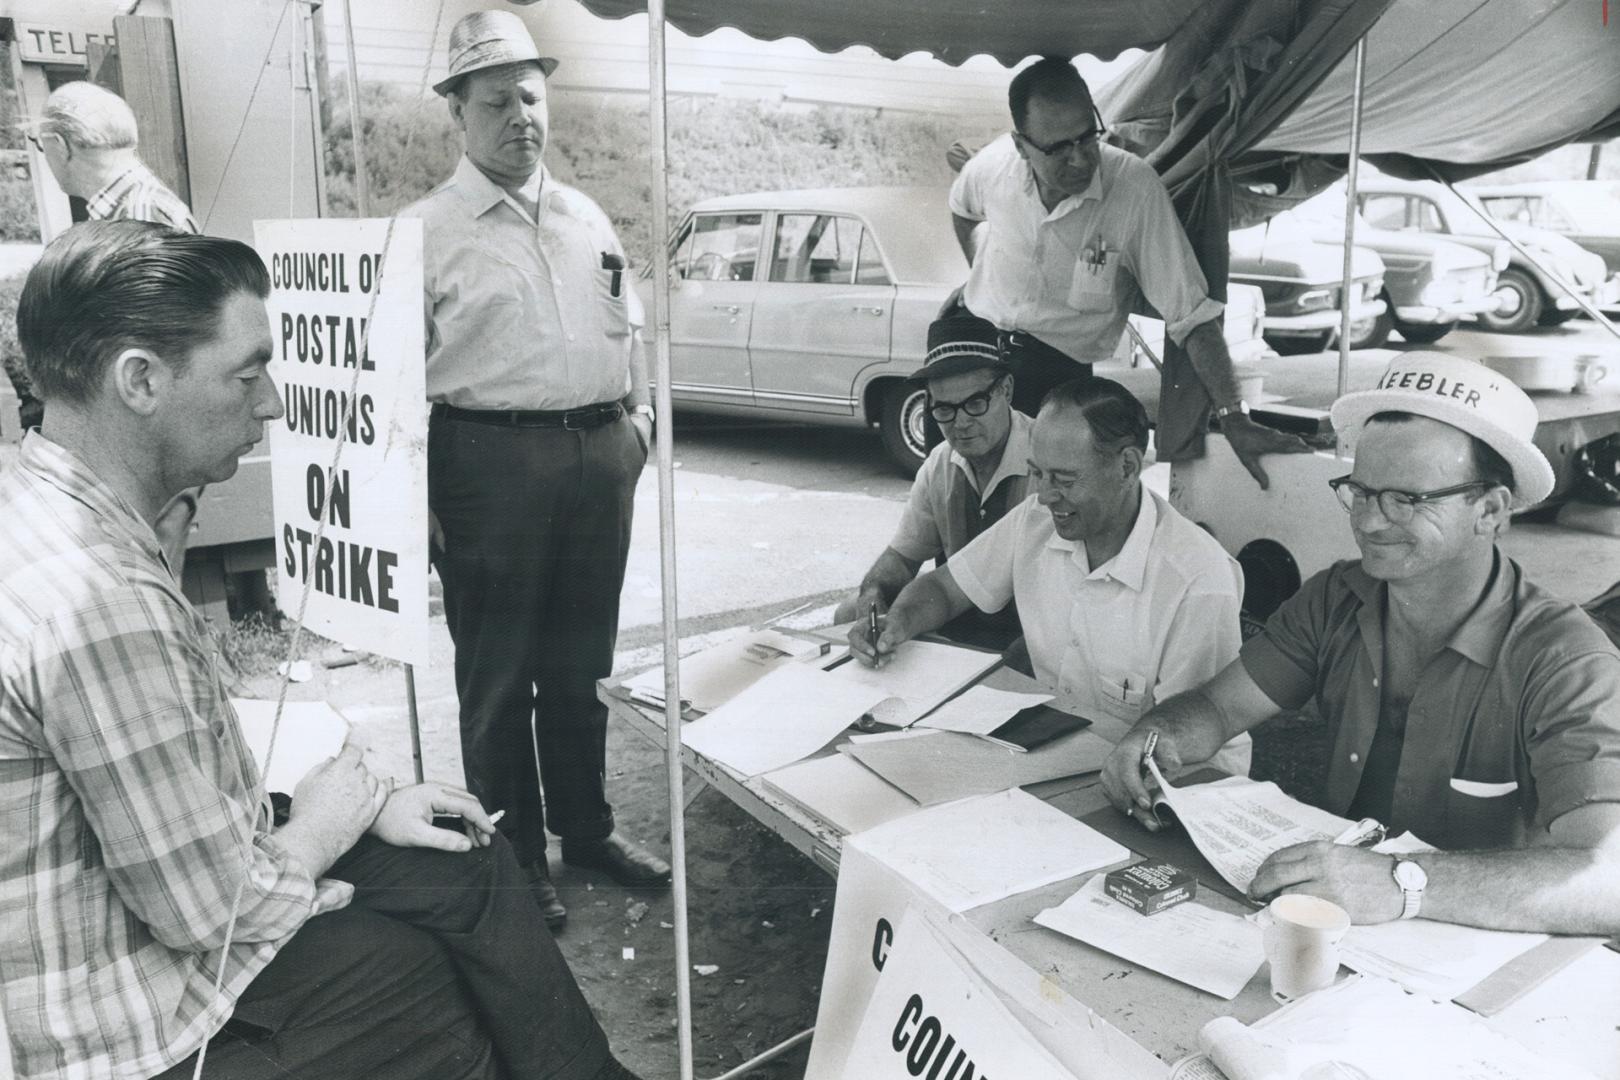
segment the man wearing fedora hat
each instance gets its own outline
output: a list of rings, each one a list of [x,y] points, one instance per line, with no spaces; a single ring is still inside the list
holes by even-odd
[[[448,75],[435,85],[463,136],[465,155],[448,181],[402,213],[423,219],[427,331],[430,527],[455,656],[464,761],[469,786],[486,806],[503,808],[506,831],[553,928],[566,917],[547,870],[546,829],[562,837],[563,862],[604,871],[623,885],[662,886],[669,882],[669,865],[617,833],[605,792],[605,708],[595,699],[595,681],[610,674],[631,527],[633,494],[653,430],[644,359],[634,335],[640,320],[620,242],[603,210],[582,193],[555,180],[541,163],[548,135],[547,79],[557,62],[541,54],[523,21],[511,11],[481,11],[458,20],[450,34]]]
[[[1013,376],[999,346],[996,326],[969,314],[938,318],[929,326],[927,360],[909,379],[927,388],[929,412],[946,440],[929,453],[913,482],[905,512],[892,540],[865,575],[856,594],[840,604],[834,621],[865,620],[873,609],[884,612],[927,559],[944,562],[1024,500],[1029,489],[1028,460],[1033,419],[1012,408]],[[987,648],[1006,649],[1020,634],[1015,603],[988,615],[973,608],[940,630],[945,636]]]
[[[1091,719],[1133,723],[1154,703],[1199,684],[1238,655],[1242,570],[1215,540],[1141,482],[1149,425],[1143,405],[1116,381],[1092,378],[1073,380],[1050,390],[1033,425],[1028,455],[1029,496],[940,567],[907,584],[881,621],[876,642],[859,623],[849,633],[852,651],[867,664],[882,665],[900,644],[974,609],[990,613],[1016,602],[1034,677],[1075,711]],[[1230,773],[1248,774],[1251,740],[1239,734],[1215,762]]]
[[[1311,800],[1339,815],[1377,818],[1394,831],[1409,831],[1442,850],[1397,856],[1326,842],[1290,846],[1269,857],[1250,885],[1254,897],[1299,891],[1334,900],[1359,924],[1423,917],[1499,929],[1608,935],[1620,930],[1620,655],[1579,607],[1543,593],[1495,543],[1513,511],[1543,501],[1555,485],[1552,469],[1534,443],[1536,406],[1518,386],[1480,364],[1436,353],[1416,352],[1397,356],[1374,389],[1345,395],[1332,408],[1333,423],[1355,446],[1353,469],[1330,482],[1346,509],[1361,558],[1322,570],[1281,606],[1235,662],[1202,687],[1166,703],[1144,717],[1111,755],[1102,778],[1112,803],[1154,828],[1140,771],[1142,747],[1154,731],[1160,764],[1180,766],[1199,761],[1221,740],[1313,699],[1327,722],[1331,751],[1324,788]]]

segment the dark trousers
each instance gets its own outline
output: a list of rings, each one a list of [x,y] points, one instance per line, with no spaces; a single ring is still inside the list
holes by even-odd
[[[506,810],[501,826],[524,864],[544,857],[546,828],[567,839],[596,840],[613,832],[613,814],[604,794],[606,710],[596,699],[595,682],[611,674],[621,591],[630,541],[634,486],[646,459],[633,427],[625,416],[596,429],[573,431],[555,427],[514,427],[459,419],[436,412],[429,428],[429,502],[445,534],[445,548],[434,557],[443,585],[446,620],[453,639],[464,765],[470,789],[489,810]]]
[[[326,1080],[363,1077],[378,1080],[587,1080],[609,1062],[607,1042],[546,926],[507,843],[499,836],[491,846],[462,853],[396,847],[365,836],[327,874],[356,885],[350,906],[309,919],[243,993],[229,1024],[211,1041],[204,1064],[205,1080]],[[162,1074],[155,1080],[190,1080],[196,1056]]]

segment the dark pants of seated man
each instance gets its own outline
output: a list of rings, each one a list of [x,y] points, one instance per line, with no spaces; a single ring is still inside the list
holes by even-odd
[[[608,1044],[547,928],[506,841],[497,834],[491,846],[464,853],[393,847],[367,836],[341,858],[326,875],[354,883],[355,897],[347,908],[311,918],[242,994],[230,1024],[211,1041],[202,1072],[206,1080],[328,1080],[365,1077],[374,1080],[588,1080],[609,1066]],[[190,1080],[196,1061],[194,1055],[155,1080]]]

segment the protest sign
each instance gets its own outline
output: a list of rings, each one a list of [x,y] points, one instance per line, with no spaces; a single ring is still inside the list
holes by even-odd
[[[925,1075],[936,1080],[985,1080],[1015,1077],[1024,1080],[1076,1080],[1073,1075],[1023,1027],[961,953],[954,948],[939,922],[921,909],[908,910],[846,1062],[844,1075],[869,1080],[904,1080]]]
[[[291,220],[255,222],[255,245],[271,271],[270,314],[274,353],[270,371],[284,400],[285,416],[271,424],[271,464],[279,597],[284,611],[295,613],[307,580],[310,584],[305,623],[310,629],[361,649],[417,665],[428,659],[426,443],[427,437],[422,289],[422,232],[419,220],[397,219],[390,238],[388,220]],[[331,468],[339,441],[344,444],[336,473]]]

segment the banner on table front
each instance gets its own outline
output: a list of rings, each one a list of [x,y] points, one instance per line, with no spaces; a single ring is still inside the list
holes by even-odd
[[[274,354],[270,367],[287,413],[271,425],[271,464],[279,595],[283,611],[295,615],[307,581],[310,589],[304,622],[310,629],[363,650],[420,665],[428,662],[426,412],[421,222],[413,219],[388,219],[256,221],[255,245],[271,271],[270,315]],[[342,450],[335,473],[331,468],[340,442]]]
[[[943,925],[921,908],[912,908],[902,917],[895,943],[877,983],[847,1060],[844,1075],[869,1080],[908,1080],[922,1076],[951,1080],[1075,1080],[1074,1075],[1052,1056],[997,998],[990,985],[952,945]]]

